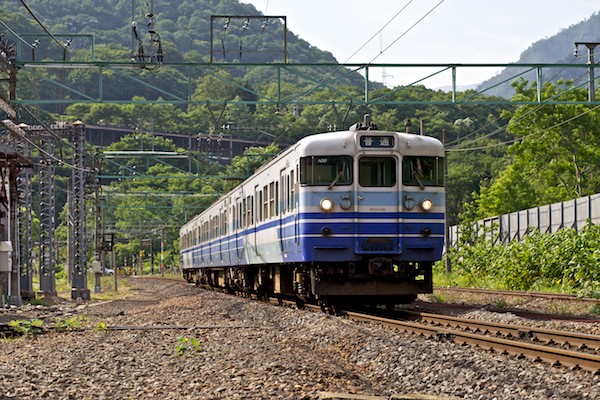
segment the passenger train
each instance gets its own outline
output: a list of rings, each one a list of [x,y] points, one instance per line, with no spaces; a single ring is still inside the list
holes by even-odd
[[[367,114],[364,120],[345,131],[322,133],[305,137],[260,168],[250,177],[180,228],[181,259],[184,278],[188,281],[259,296],[270,296],[335,305],[392,305],[413,302],[418,293],[432,293],[432,264],[441,258],[444,241],[445,207],[444,184],[444,151],[442,143],[435,138],[413,134],[379,130]]]

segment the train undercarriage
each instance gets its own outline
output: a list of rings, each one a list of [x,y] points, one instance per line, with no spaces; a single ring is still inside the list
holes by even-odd
[[[271,297],[295,301],[300,305],[304,303],[319,304],[323,307],[357,307],[383,305],[389,308],[397,304],[413,303],[419,293],[432,293],[432,262],[410,262],[396,263],[386,258],[374,258],[362,263],[349,263],[345,262],[313,264],[243,266],[184,270],[184,277],[188,282],[220,289],[245,296],[253,296],[265,299]]]

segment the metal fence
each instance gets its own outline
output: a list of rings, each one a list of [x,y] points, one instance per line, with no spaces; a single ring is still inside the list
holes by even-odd
[[[590,221],[595,224],[600,224],[600,193],[571,200],[519,211],[499,216],[492,217],[477,221],[480,232],[496,243],[507,243],[513,240],[520,240],[533,230],[537,230],[543,233],[553,233],[563,228],[573,228],[579,231]],[[453,226],[449,228],[448,240],[449,246],[456,247],[460,233],[460,226]]]

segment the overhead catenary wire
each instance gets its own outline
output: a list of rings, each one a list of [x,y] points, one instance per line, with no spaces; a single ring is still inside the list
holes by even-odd
[[[500,116],[489,122],[488,123],[474,131],[469,133],[466,135],[446,143],[445,146],[448,148],[453,145],[457,145],[457,142],[464,142],[464,140],[482,131],[487,127],[498,121],[501,117]],[[525,114],[519,117],[517,121],[537,111],[542,107],[546,105],[544,102],[534,109],[529,111]],[[484,137],[488,137],[506,130],[506,125],[504,125],[485,135]],[[547,81],[552,81],[558,77],[566,68],[564,66]],[[584,73],[579,75],[573,82],[570,86],[574,85],[587,73]],[[546,100],[547,101],[557,97],[569,91],[569,89],[559,93],[551,98]],[[520,106],[517,105],[512,108],[513,112]],[[571,64],[576,60],[574,59],[568,64]]]
[[[310,94],[314,90],[319,87],[325,82],[333,77],[344,66],[342,65],[346,63],[376,37],[381,33],[386,26],[387,26],[401,14],[414,0],[409,0],[407,4],[402,7],[390,20],[370,38],[357,50],[341,64],[336,67],[333,71],[328,73],[323,79],[311,88],[303,94]],[[416,23],[409,29],[411,29],[419,23],[445,0],[441,0],[438,4]],[[389,48],[389,45],[387,48],[381,51],[377,57]],[[397,38],[393,43],[397,42],[400,38]],[[370,64],[374,61],[372,60],[368,63]]]
[[[21,105],[21,108],[27,112],[40,126],[44,128],[45,132],[47,132],[50,136],[54,137],[57,141],[61,141],[63,138],[56,134],[52,128],[48,127],[46,123],[40,119],[31,111],[29,107],[25,105]],[[70,148],[74,151],[78,151],[76,147],[70,143],[62,143],[66,145],[66,146]],[[88,156],[93,156],[92,152],[87,151]]]
[[[481,150],[489,148],[513,143],[524,140],[530,137],[537,135],[546,133],[552,129],[559,127],[565,124],[573,121],[587,114],[600,108],[600,105],[597,105],[587,110],[586,110],[579,114],[545,129],[535,132],[529,134],[524,136],[507,141],[474,148],[460,149],[462,148],[447,149],[448,152],[455,152],[466,151]]]
[[[428,16],[446,0],[440,0],[437,4],[426,13],[412,25],[401,34],[394,40],[369,62],[371,64],[386,51],[413,29]]]
[[[518,117],[516,121],[518,122],[531,114],[535,113],[548,104],[548,101],[559,97],[588,83],[587,81],[577,85],[573,84],[586,74],[582,74],[567,89],[556,94],[542,103],[538,105],[533,109]],[[457,148],[460,144],[455,144],[454,147],[448,147],[449,144],[453,144],[459,140],[459,139],[447,144],[446,151],[458,151],[481,150],[508,144],[533,136],[533,134],[525,136],[508,141],[481,146],[466,148]],[[507,123],[491,132],[482,136],[472,139],[474,140],[487,138],[506,130]],[[472,135],[472,133],[460,138],[460,141],[464,141],[465,138]],[[577,118],[584,115],[591,110],[580,114]],[[592,108],[596,109],[597,107]]]
[[[20,0],[21,3],[26,9],[32,17],[45,32],[50,37],[65,51],[69,51],[69,48],[59,41],[46,27],[25,2],[24,0]]]
[[[18,135],[20,139],[26,142],[38,151],[47,158],[57,162],[58,165],[67,167],[76,170],[87,172],[93,172],[93,169],[87,168],[81,168],[77,166],[71,164],[65,161],[61,158],[57,157],[53,154],[47,151],[33,140],[24,135],[18,134],[15,131],[14,133]],[[32,115],[32,116],[44,129],[48,134],[56,139],[61,140],[61,138],[53,132],[51,128],[47,127],[45,123],[40,120],[25,107],[24,108],[25,110]],[[69,144],[69,145],[74,151],[78,151],[73,146]],[[65,143],[61,141],[63,144]]]
[[[34,49],[34,47],[17,33],[13,30],[11,29],[9,25],[5,23],[1,18],[0,20],[0,24],[6,28],[13,36],[27,46],[32,49]]]

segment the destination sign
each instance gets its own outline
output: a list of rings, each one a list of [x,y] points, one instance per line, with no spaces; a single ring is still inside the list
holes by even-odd
[[[389,148],[394,147],[394,137],[390,136],[361,136],[360,139],[360,146],[366,148]]]

